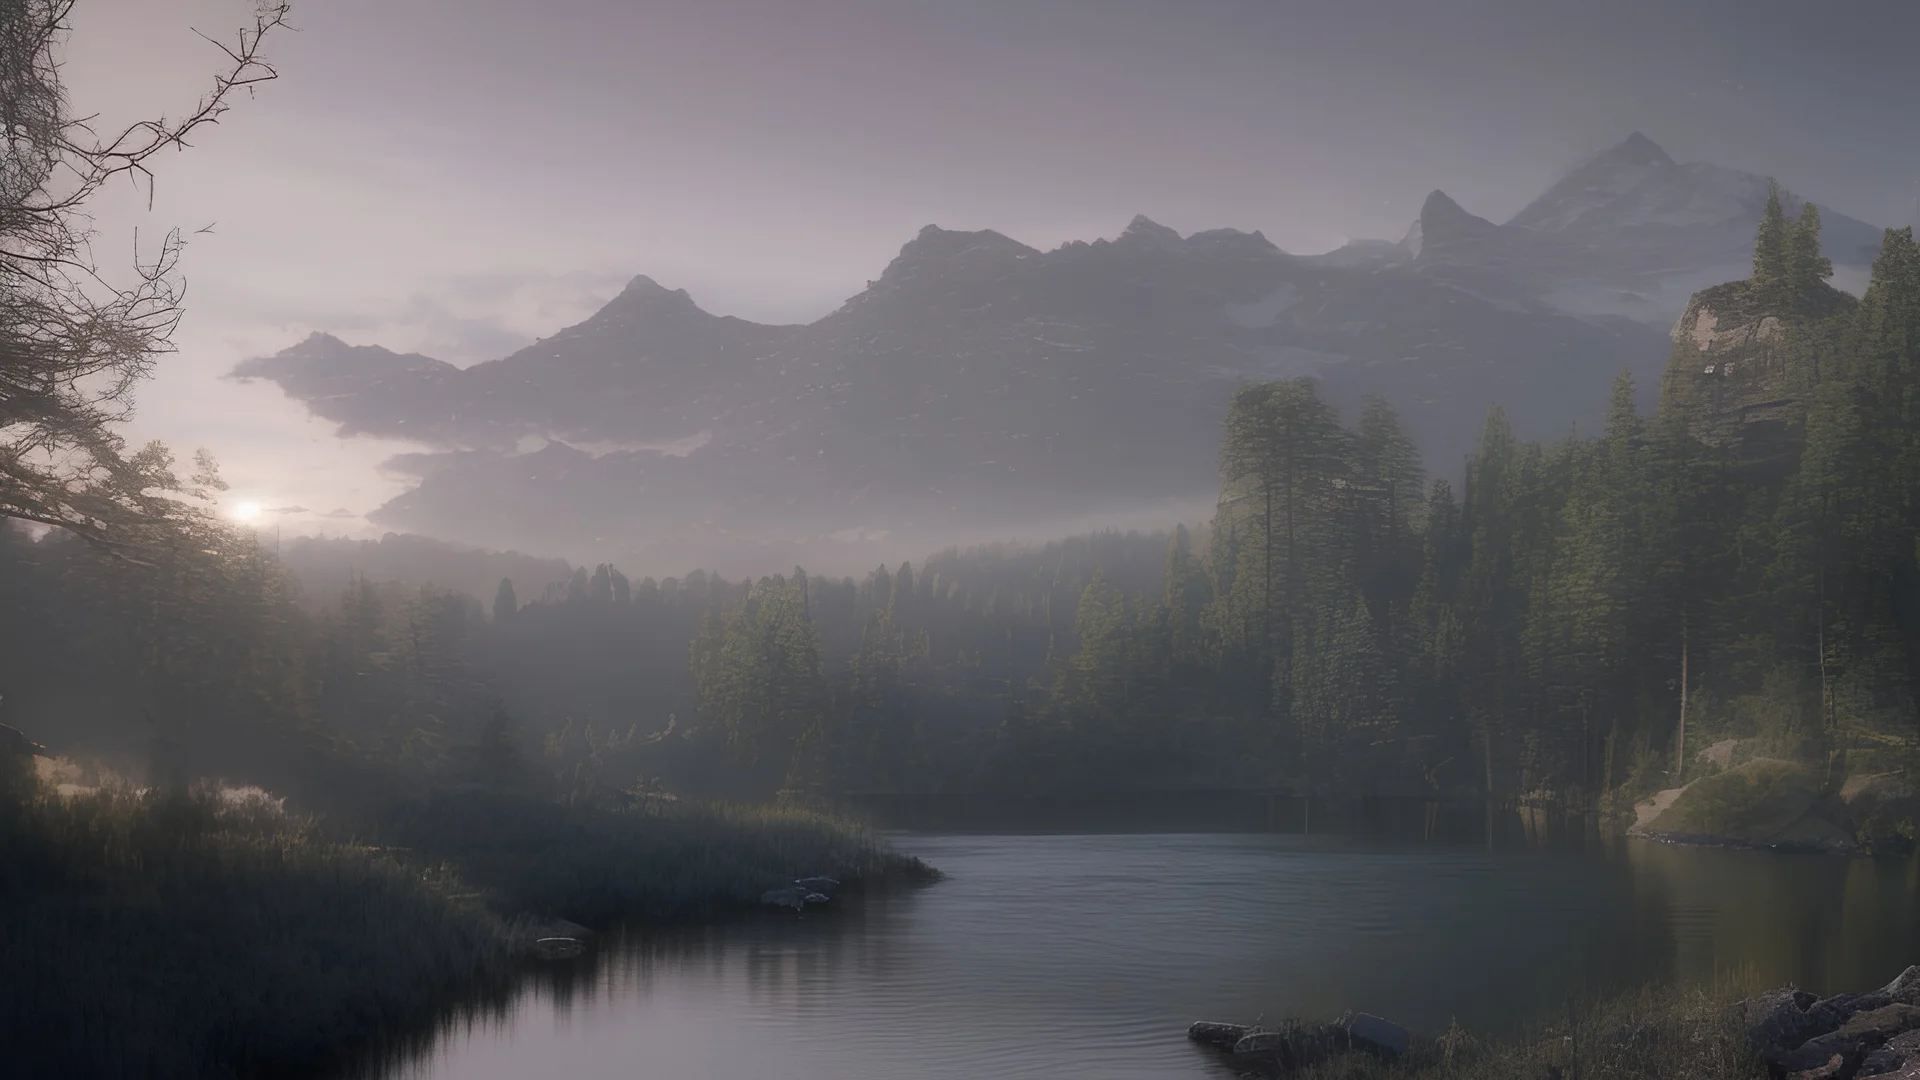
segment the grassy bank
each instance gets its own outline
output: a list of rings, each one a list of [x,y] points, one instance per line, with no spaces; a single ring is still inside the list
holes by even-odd
[[[659,815],[585,809],[474,794],[425,797],[387,809],[379,844],[344,842],[319,821],[287,815],[268,799],[204,793],[172,802],[111,791],[65,798],[29,788],[0,800],[0,1032],[9,1076],[204,1078],[303,1075],[336,1069],[431,1029],[455,1007],[496,1001],[511,985],[531,919],[562,917],[589,923],[618,916],[696,914],[749,902],[769,885],[800,873],[924,876],[920,863],[883,853],[870,835],[841,823],[797,812],[692,808]]]
[[[1512,1039],[1482,1040],[1456,1028],[1416,1048],[1405,1059],[1391,1063],[1356,1054],[1332,1059],[1297,1074],[1307,1080],[1627,1080],[1762,1080],[1767,1072],[1748,1042],[1739,1000],[1753,988],[1742,985],[1715,989],[1652,987],[1571,1009],[1566,1017]]]
[[[447,791],[385,804],[367,818],[361,834],[382,844],[433,854],[459,867],[462,877],[502,909],[593,925],[613,918],[698,916],[754,904],[769,885],[821,873],[854,881],[930,879],[935,873],[916,859],[887,851],[869,831],[850,823],[802,810],[772,807],[677,805],[656,810],[615,812],[524,796],[507,796],[477,791]]]

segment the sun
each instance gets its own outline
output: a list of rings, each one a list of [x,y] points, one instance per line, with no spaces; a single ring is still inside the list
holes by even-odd
[[[231,511],[231,515],[237,522],[248,523],[255,521],[261,516],[263,509],[260,503],[252,501],[238,503]]]

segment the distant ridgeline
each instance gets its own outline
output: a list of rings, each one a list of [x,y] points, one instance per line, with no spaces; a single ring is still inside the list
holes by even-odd
[[[496,547],[568,555],[669,551],[665,563],[767,564],[754,545],[805,537],[775,562],[817,564],[850,545],[836,535],[886,533],[919,551],[958,539],[1080,531],[1086,521],[1144,521],[1158,505],[1204,501],[1214,483],[1220,420],[1234,391],[1246,382],[1307,375],[1350,421],[1370,393],[1389,401],[1433,472],[1456,479],[1488,406],[1502,405],[1521,438],[1553,438],[1600,423],[1610,377],[1626,366],[1651,387],[1674,320],[1697,290],[1743,274],[1769,189],[1765,178],[1704,163],[1679,163],[1638,134],[1584,162],[1506,222],[1488,221],[1436,190],[1400,241],[1359,241],[1318,256],[1285,252],[1259,233],[1216,228],[1185,235],[1140,216],[1116,236],[1040,250],[996,232],[922,228],[863,290],[809,325],[765,326],[704,311],[688,294],[637,276],[596,314],[507,356],[464,367],[317,334],[274,355],[246,361],[233,375],[270,380],[342,432],[406,439],[422,447],[388,464],[418,482],[371,515],[379,526]],[[1880,229],[1829,212],[1824,234],[1842,285],[1857,292],[1880,245]]]

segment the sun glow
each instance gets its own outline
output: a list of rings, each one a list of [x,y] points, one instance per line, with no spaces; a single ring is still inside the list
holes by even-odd
[[[234,520],[243,523],[256,522],[264,510],[260,503],[253,501],[240,502],[232,508],[231,515]]]

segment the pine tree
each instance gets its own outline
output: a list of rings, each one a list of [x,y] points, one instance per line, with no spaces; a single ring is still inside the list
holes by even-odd
[[[1792,242],[1791,230],[1783,209],[1778,183],[1770,181],[1768,197],[1758,229],[1751,278],[1755,299],[1764,306],[1771,308],[1777,305],[1789,295],[1792,286],[1789,247]]]
[[[497,589],[492,611],[495,622],[505,622],[517,613],[519,606],[513,585],[510,579],[502,578]]]
[[[1819,295],[1833,274],[1832,261],[1821,253],[1819,237],[1821,226],[1819,212],[1811,201],[1804,204],[1798,220],[1792,228],[1787,248],[1787,275],[1793,297],[1803,304]]]
[[[1172,662],[1177,665],[1193,664],[1199,660],[1203,613],[1210,600],[1210,585],[1204,569],[1192,555],[1189,533],[1184,525],[1178,525],[1169,542],[1165,568],[1162,602],[1167,622],[1167,642]]]

